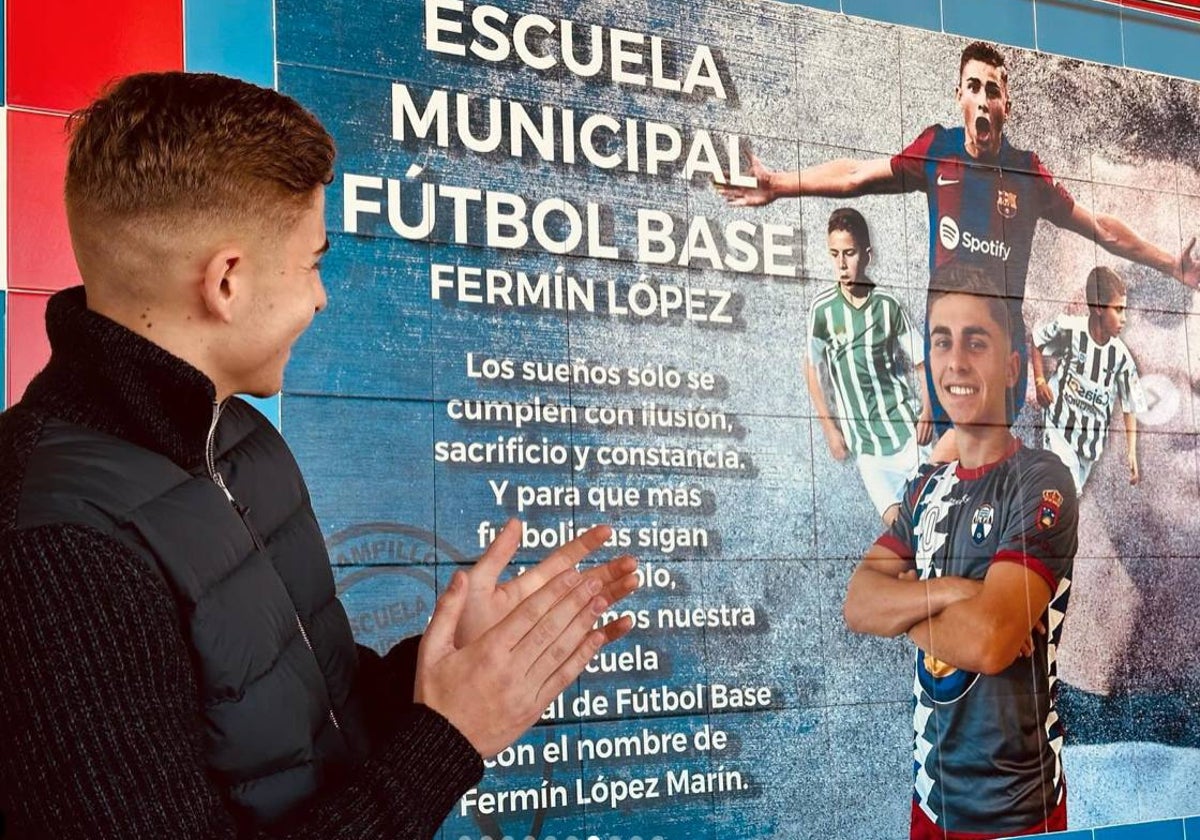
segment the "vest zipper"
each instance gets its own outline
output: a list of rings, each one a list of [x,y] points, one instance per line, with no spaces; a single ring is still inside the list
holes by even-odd
[[[306,630],[300,618],[299,614],[294,612],[296,623],[305,645],[316,659],[316,655]],[[331,705],[328,711],[328,718],[336,729],[341,733],[341,726]]]
[[[206,466],[211,479],[223,492],[248,531],[257,549],[264,550],[264,545],[256,530],[252,526],[248,519],[248,508],[238,504],[216,467],[214,448],[216,430],[225,402],[214,402],[212,419],[206,441]],[[295,621],[305,645],[316,660],[316,653],[298,613],[294,610]],[[328,718],[338,732],[343,731],[331,704],[327,711]]]
[[[229,490],[215,464],[215,434],[218,422],[225,403],[224,401],[219,403],[214,401],[213,406],[213,416],[206,442],[206,466],[212,480],[223,492],[238,515],[257,549],[264,550],[265,546],[257,532],[252,526],[248,518],[248,507],[240,505]]]
[[[234,498],[216,468],[214,451],[215,435],[220,416],[225,403],[214,401],[212,418],[206,440],[206,449],[205,456],[208,473],[216,485],[223,491],[230,503],[237,507]]]

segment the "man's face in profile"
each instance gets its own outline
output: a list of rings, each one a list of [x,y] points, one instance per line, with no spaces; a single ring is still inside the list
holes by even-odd
[[[320,274],[320,260],[329,247],[324,220],[324,187],[320,186],[314,192],[310,203],[292,227],[274,238],[267,237],[249,253],[243,279],[248,299],[239,306],[240,324],[235,325],[235,344],[228,352],[229,365],[242,393],[266,397],[281,390],[283,374],[292,346],[327,302]]]

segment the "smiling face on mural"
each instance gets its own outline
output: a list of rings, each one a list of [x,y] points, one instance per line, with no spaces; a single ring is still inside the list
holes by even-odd
[[[929,315],[930,337],[929,363],[937,396],[957,430],[1007,427],[1009,389],[1017,382],[1020,360],[1019,355],[1012,349],[1009,332],[996,318],[986,298],[974,294],[951,293],[941,295],[932,302]]]

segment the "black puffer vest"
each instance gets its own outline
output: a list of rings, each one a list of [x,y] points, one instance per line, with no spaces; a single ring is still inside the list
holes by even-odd
[[[178,604],[181,631],[192,649],[206,731],[206,757],[214,774],[250,823],[272,822],[366,756],[368,746],[360,700],[352,691],[357,660],[351,629],[336,592],[324,544],[301,475],[282,437],[257,411],[236,398],[216,407],[212,383],[195,369],[133,333],[85,308],[81,289],[53,297],[46,317],[54,354],[50,365],[31,385],[22,404],[49,415],[29,462],[17,517],[17,528],[56,523],[85,524],[122,542],[160,576]]]

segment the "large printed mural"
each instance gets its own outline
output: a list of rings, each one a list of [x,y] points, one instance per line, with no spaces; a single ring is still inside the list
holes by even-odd
[[[524,564],[597,522],[613,525],[612,549],[639,555],[644,586],[627,604],[635,632],[599,657],[526,738],[492,760],[487,777],[450,814],[444,838],[905,837],[928,752],[912,723],[931,666],[908,639],[851,633],[842,615],[850,575],[902,500],[902,481],[928,459],[936,406],[927,394],[927,302],[932,268],[961,262],[998,276],[1022,355],[1013,432],[1032,449],[1049,449],[1069,466],[1079,506],[1069,608],[1047,613],[1057,707],[1045,767],[1063,767],[1071,828],[1194,813],[1200,779],[1200,660],[1196,651],[1197,428],[1195,392],[1200,352],[1190,241],[1200,229],[1200,91],[1194,83],[1003,47],[963,57],[968,40],[771,3],[547,2],[468,6],[461,0],[280,0],[277,6],[278,87],[311,108],[333,133],[340,153],[327,201],[331,248],[322,265],[331,303],[294,351],[282,407],[284,428],[306,474],[356,635],[381,649],[423,628],[439,588],[514,515],[526,521]],[[1006,512],[980,504],[969,525],[981,545]],[[1064,501],[1042,494],[1033,514],[1056,526]],[[950,785],[946,796],[984,797],[985,791]]]

